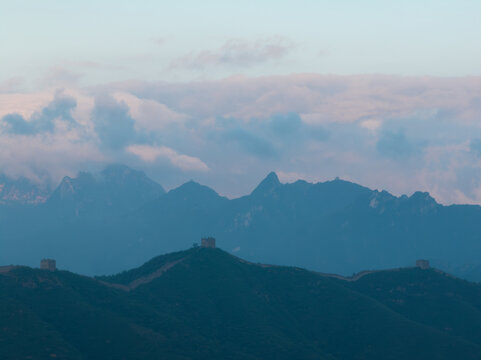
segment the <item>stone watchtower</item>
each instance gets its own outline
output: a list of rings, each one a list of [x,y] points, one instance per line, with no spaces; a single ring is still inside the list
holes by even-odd
[[[201,247],[206,248],[216,248],[216,242],[215,238],[211,237],[206,237],[208,238],[202,238],[201,241]]]
[[[40,269],[52,271],[55,271],[56,269],[56,261],[53,259],[42,259],[40,263]]]
[[[430,265],[428,260],[421,259],[416,261],[416,267],[420,268],[421,269],[429,269]]]

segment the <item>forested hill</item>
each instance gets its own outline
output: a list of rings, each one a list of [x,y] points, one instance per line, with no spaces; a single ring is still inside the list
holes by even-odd
[[[367,275],[356,281],[346,281],[327,277],[295,267],[269,266],[247,262],[218,249],[193,248],[157,257],[138,268],[107,277],[90,278],[65,271],[50,271],[19,267],[0,272],[0,359],[143,359],[156,358],[179,359],[330,359],[481,359],[481,287],[431,269],[425,270],[414,268],[378,272]]]

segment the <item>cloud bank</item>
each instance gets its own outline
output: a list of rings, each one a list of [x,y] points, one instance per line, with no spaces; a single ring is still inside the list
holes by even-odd
[[[278,171],[282,180],[290,181],[300,176],[312,181],[332,179],[337,176],[375,188],[386,189],[396,194],[411,193],[416,190],[428,191],[440,201],[446,203],[481,203],[481,79],[473,77],[454,78],[405,77],[375,75],[349,76],[325,76],[310,74],[254,78],[234,77],[221,80],[189,83],[174,83],[133,81],[101,85],[90,88],[65,87],[61,89],[54,88],[34,93],[19,92],[14,81],[2,85],[0,96],[0,170],[11,177],[26,176],[38,182],[57,183],[63,175],[73,175],[79,170],[99,168],[110,162],[121,162],[143,170],[167,187],[172,187],[192,178],[209,185],[226,195],[237,196],[249,192],[262,177],[271,170]],[[223,62],[244,65],[283,56],[282,46],[274,41],[270,44],[261,44],[257,53],[249,49],[250,58],[242,58],[243,48],[252,44],[231,43],[205,56],[205,65],[210,66]]]

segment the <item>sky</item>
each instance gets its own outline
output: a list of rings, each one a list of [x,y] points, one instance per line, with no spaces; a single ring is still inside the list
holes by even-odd
[[[301,178],[311,181],[323,181],[339,177],[399,195],[428,190],[441,203],[481,203],[481,1],[262,1],[242,3],[231,1],[94,1],[2,1],[0,5],[0,171],[13,178],[26,177],[40,184],[55,186],[64,175],[74,176],[79,170],[97,171],[108,163],[123,163],[142,170],[169,189],[191,179],[210,186],[225,196],[234,197],[249,193],[268,172],[276,171],[285,183]]]

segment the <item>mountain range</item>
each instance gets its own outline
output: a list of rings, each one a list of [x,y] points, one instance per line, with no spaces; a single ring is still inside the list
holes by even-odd
[[[110,274],[142,264],[154,254],[176,251],[189,246],[202,236],[216,236],[220,248],[250,261],[304,267],[315,271],[338,273],[346,275],[366,269],[394,268],[412,265],[418,258],[426,258],[439,268],[474,281],[481,281],[481,206],[461,205],[444,206],[438,203],[426,192],[417,192],[410,196],[395,196],[385,191],[372,190],[357,184],[339,179],[313,184],[301,180],[283,185],[275,173],[271,173],[248,195],[234,199],[223,198],[210,188],[191,181],[167,192],[143,173],[120,165],[107,167],[99,174],[81,173],[75,178],[65,177],[61,183],[43,202],[3,203],[0,207],[0,263],[36,265],[41,257],[53,257],[66,269],[89,275]]]
[[[193,247],[188,250],[158,256],[141,266],[115,275],[91,278],[60,270],[52,271],[24,267],[0,268],[0,359],[157,359],[319,359],[323,360],[360,359],[468,359],[481,359],[481,285],[458,279],[434,269],[406,268],[368,273],[356,280],[330,277],[299,268],[256,264],[243,260],[218,249]]]

